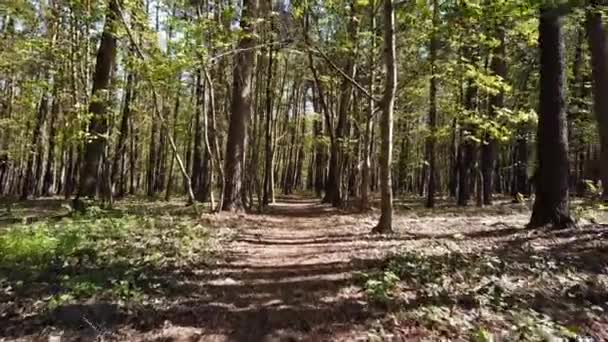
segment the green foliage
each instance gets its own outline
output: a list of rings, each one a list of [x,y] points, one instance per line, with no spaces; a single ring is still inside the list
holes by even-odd
[[[388,303],[392,298],[392,292],[400,280],[398,276],[394,273],[390,271],[385,271],[378,274],[371,275],[363,274],[362,276],[365,281],[364,284],[364,288],[367,295],[375,301],[381,303]]]
[[[533,274],[532,279],[545,279],[565,270],[560,270],[555,262],[538,256],[531,257],[529,263],[507,263],[500,258],[494,256],[449,252],[442,254],[427,254],[423,252],[404,251],[389,258],[383,268],[376,272],[364,275],[361,279],[362,285],[370,299],[385,305],[402,303],[403,298],[407,304],[408,310],[401,313],[406,320],[414,320],[435,331],[444,331],[449,334],[455,333],[462,337],[465,330],[471,341],[480,342],[508,340],[527,341],[547,341],[551,338],[574,338],[578,336],[577,332],[558,323],[551,317],[535,311],[521,298],[523,294],[517,291],[517,283],[508,274]],[[485,312],[490,315],[502,315],[510,328],[494,334],[473,318]],[[568,287],[566,278],[570,277],[567,270],[562,278],[564,289]],[[530,289],[525,286],[522,291],[529,293]],[[463,311],[455,313],[455,309]],[[491,331],[496,331],[495,326]]]
[[[14,225],[0,234],[0,286],[6,291],[25,294],[33,291],[37,292],[50,286],[56,287],[45,300],[52,307],[68,302],[103,296],[126,301],[142,301],[147,298],[145,292],[160,287],[163,281],[160,277],[163,269],[170,269],[196,262],[204,262],[209,256],[209,234],[205,229],[186,220],[178,220],[172,217],[150,217],[129,215],[111,218],[111,213],[92,206],[87,215],[64,219],[56,223],[46,222],[30,225]]]

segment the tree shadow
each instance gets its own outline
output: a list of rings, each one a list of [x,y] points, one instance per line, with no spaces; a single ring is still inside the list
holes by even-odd
[[[162,328],[167,320],[175,325],[201,327],[210,332],[227,335],[234,341],[257,341],[278,330],[285,329],[306,333],[316,329],[330,329],[336,325],[357,323],[374,317],[374,311],[365,301],[341,295],[341,291],[348,291],[355,282],[353,274],[370,271],[378,266],[377,260],[352,260],[347,262],[295,264],[261,267],[250,265],[218,264],[202,273],[182,272],[175,270],[150,267],[140,269],[126,268],[120,265],[112,265],[103,270],[79,269],[78,273],[87,274],[89,280],[116,277],[117,273],[127,271],[137,280],[133,284],[148,296],[150,303],[157,299],[161,303],[157,305],[147,304],[124,308],[112,302],[100,301],[61,305],[51,311],[23,318],[16,315],[7,315],[0,327],[0,337],[16,338],[38,332],[48,326],[78,332],[83,335],[94,333],[95,327],[108,331],[114,331],[121,327],[129,326],[143,332]],[[48,288],[46,292],[37,291],[37,297],[46,296],[52,289]],[[47,276],[43,283],[53,283],[54,279]],[[34,293],[22,293],[18,296],[34,296]],[[61,274],[67,274],[69,270],[62,270]]]
[[[603,341],[608,335],[596,326],[598,316],[590,315],[591,310],[608,311],[608,284],[594,280],[605,276],[608,266],[608,228],[596,226],[557,232],[548,231],[538,232],[532,236],[513,238],[488,249],[463,253],[451,252],[440,254],[419,254],[413,251],[408,254],[388,257],[384,269],[395,272],[405,283],[404,287],[411,292],[406,299],[397,299],[392,305],[398,306],[399,310],[407,312],[430,307],[444,307],[452,315],[474,315],[482,305],[506,316],[519,311],[531,314],[540,313],[563,325],[582,328],[582,332]],[[455,281],[468,283],[466,292],[462,287],[450,285],[442,287]],[[531,248],[529,243],[544,244],[543,248]],[[563,279],[576,279],[583,276],[586,281],[567,281]],[[460,275],[450,281],[444,279],[457,273]],[[522,281],[514,289],[509,287]],[[511,279],[511,285],[503,279]]]

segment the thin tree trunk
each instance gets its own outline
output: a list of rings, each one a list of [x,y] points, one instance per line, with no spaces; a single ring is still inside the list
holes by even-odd
[[[40,137],[42,133],[42,129],[48,113],[48,104],[49,100],[47,91],[43,89],[43,94],[38,108],[31,139],[32,139],[27,156],[27,162],[25,170],[25,175],[23,181],[23,185],[20,199],[25,200],[31,195],[35,193],[36,185],[39,178],[38,174],[42,164],[42,156],[40,152]]]
[[[169,167],[167,184],[166,188],[165,197],[165,201],[169,201],[171,196],[173,185],[174,180],[173,173],[176,153],[174,151],[171,158]],[[172,130],[173,138],[174,141],[177,141],[177,125],[179,116],[180,104],[180,94],[178,88],[178,93],[176,93],[175,98],[175,103],[173,113],[174,111],[174,118]]]
[[[133,73],[129,73],[127,77],[123,106],[120,128],[114,154],[111,171],[112,173],[111,177],[112,191],[115,191],[116,182],[119,172],[122,173],[123,171],[118,169],[122,160],[124,160],[127,149],[126,143],[128,136],[128,129],[131,112],[131,104],[133,96],[134,81],[134,77]],[[119,192],[117,197],[121,197],[125,194]]]
[[[427,154],[429,167],[428,174],[428,186],[426,207],[433,208],[435,204],[436,178],[436,162],[435,149],[437,117],[437,85],[436,66],[437,52],[439,43],[436,31],[437,29],[439,18],[438,0],[433,0],[433,23],[430,47],[430,54],[431,72],[429,96],[430,100],[429,107],[429,135],[427,143]]]
[[[361,180],[361,196],[360,211],[367,211],[371,209],[370,194],[371,143],[373,130],[374,102],[372,99],[368,99],[367,116],[365,122],[365,129],[363,139],[363,160]],[[372,33],[370,50],[373,52],[369,54],[369,94],[374,95],[375,67],[375,60],[374,55],[376,43],[376,29],[375,0],[370,0],[370,30]]]
[[[483,196],[483,204],[488,205],[492,205],[492,193],[494,189],[494,172],[498,148],[496,138],[486,134],[482,147],[481,168]],[[505,51],[504,44],[504,32],[502,28],[498,28],[498,35],[499,45],[494,49],[491,64],[491,69],[494,74],[502,79],[506,77]],[[504,98],[504,94],[501,89],[498,93],[490,96],[489,109],[489,119],[495,119],[497,115],[497,110],[503,107]]]
[[[386,71],[386,80],[384,96],[382,102],[383,111],[380,128],[381,128],[382,141],[380,157],[381,177],[381,216],[378,224],[373,230],[373,232],[382,233],[392,233],[393,199],[391,170],[392,160],[392,155],[393,115],[397,84],[397,70],[396,55],[395,32],[395,16],[392,0],[384,0],[384,55]]]
[[[274,159],[272,127],[273,118],[272,95],[272,85],[273,63],[273,50],[271,46],[269,49],[268,66],[266,85],[266,96],[265,100],[266,108],[265,133],[265,164],[264,169],[263,200],[263,206],[269,204],[271,200],[274,202],[274,196],[270,196],[271,191],[273,193],[274,183],[271,183],[272,173],[274,170],[273,159]]]
[[[54,170],[55,152],[57,129],[57,123],[60,112],[60,101],[57,84],[55,83],[53,94],[53,99],[51,107],[50,119],[48,124],[49,128],[47,159],[43,179],[42,196],[48,196],[55,190],[53,189],[55,181]]]

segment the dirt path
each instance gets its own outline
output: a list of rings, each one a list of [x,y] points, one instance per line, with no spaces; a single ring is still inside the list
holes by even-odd
[[[292,200],[271,206],[267,214],[222,218],[213,223],[236,231],[236,236],[224,249],[226,262],[212,266],[212,270],[202,270],[190,279],[194,288],[190,299],[172,307],[169,312],[157,313],[164,316],[168,322],[161,335],[187,335],[200,336],[200,341],[289,341],[354,340],[359,333],[365,338],[364,332],[358,332],[358,325],[373,319],[375,315],[367,304],[361,291],[353,282],[358,273],[367,271],[379,262],[382,257],[399,246],[399,239],[381,239],[368,234],[377,218],[366,215],[343,215],[336,210],[312,200]]]
[[[581,245],[587,233],[594,237],[588,241],[600,241],[604,233],[603,228],[589,226],[588,230],[556,233],[536,233],[523,230],[530,214],[524,206],[505,204],[488,209],[444,207],[429,211],[420,209],[395,216],[396,235],[380,237],[368,234],[377,220],[377,214],[346,214],[313,200],[293,199],[274,204],[265,215],[210,216],[209,225],[234,232],[234,238],[224,248],[224,261],[198,271],[180,285],[188,299],[171,305],[166,311],[154,312],[155,320],[166,319],[165,328],[152,333],[162,338],[146,340],[193,341],[368,341],[370,329],[392,322],[390,316],[369,304],[355,280],[358,274],[369,271],[380,264],[386,255],[396,250],[423,251],[427,254],[460,253],[504,258],[510,262],[533,257],[548,257],[557,262],[566,262],[585,271],[592,264],[588,260],[604,250],[594,245],[591,253],[574,251],[566,246],[572,243],[572,236],[577,236]],[[412,341],[437,340],[438,336],[431,337],[417,324],[402,321],[387,329],[397,333],[397,340]]]

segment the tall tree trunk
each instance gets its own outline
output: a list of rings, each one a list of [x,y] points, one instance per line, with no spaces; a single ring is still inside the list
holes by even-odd
[[[129,159],[129,171],[130,169],[129,178],[129,194],[134,195],[136,191],[137,187],[138,171],[137,167],[138,155],[138,151],[137,149],[138,145],[138,141],[137,132],[135,126],[135,119],[131,116],[129,123],[130,148]]]
[[[492,196],[494,180],[494,172],[497,154],[497,142],[495,138],[489,135],[485,135],[482,147],[481,170],[483,183],[482,187],[483,191],[483,204],[488,205],[492,205]],[[505,51],[504,44],[504,32],[502,27],[497,28],[499,44],[494,50],[491,62],[491,69],[494,74],[502,79],[506,77]],[[497,115],[497,110],[503,107],[504,98],[504,94],[501,89],[497,94],[492,94],[490,97],[488,113],[490,119],[495,119]]]
[[[530,222],[528,227],[533,228],[551,224],[556,228],[564,228],[575,225],[569,213],[569,197],[568,174],[569,170],[567,128],[565,106],[565,50],[562,29],[562,20],[553,7],[541,8],[539,30],[540,62],[540,106],[537,138],[538,168],[535,176],[536,188],[536,197]]]
[[[604,5],[605,1],[595,0],[591,2],[594,6],[588,14],[588,34],[591,52],[591,58],[593,82],[594,111],[599,131],[600,143],[600,177],[603,187],[602,199],[608,202],[608,95],[608,44],[606,31],[603,22],[603,17],[599,7],[600,3]]]
[[[271,182],[274,169],[273,161],[274,157],[272,127],[273,118],[272,95],[272,85],[273,63],[273,48],[269,47],[268,67],[266,85],[266,96],[265,100],[266,108],[265,133],[265,163],[264,170],[263,193],[263,205],[268,205],[272,200],[274,203],[274,196],[270,196],[274,189],[274,182]]]
[[[253,50],[256,42],[255,33],[256,18],[259,0],[243,0],[243,7],[241,23],[244,34],[239,41],[235,58],[235,63],[231,104],[231,112],[226,153],[225,170],[225,179],[222,209],[228,211],[240,211],[244,209],[242,187],[245,146],[248,122],[251,114],[251,88],[252,76],[255,69],[256,51]]]
[[[156,176],[157,164],[157,160],[158,152],[157,154],[158,147],[157,149],[158,124],[156,120],[153,120],[151,127],[150,138],[148,153],[147,183],[147,196],[153,197],[155,193]]]
[[[427,154],[429,166],[428,175],[428,186],[426,207],[433,208],[435,204],[436,172],[436,160],[435,151],[437,111],[437,85],[436,66],[437,52],[439,43],[436,31],[437,29],[439,18],[438,0],[433,0],[433,22],[430,46],[430,53],[431,73],[429,95],[430,100],[429,107],[429,135],[427,143]]]
[[[168,177],[165,195],[165,201],[169,201],[171,197],[174,180],[173,173],[176,156],[176,152],[173,152],[171,158],[168,173]],[[177,126],[179,117],[180,103],[180,93],[178,88],[178,92],[175,95],[175,100],[173,113],[174,113],[173,127],[172,128],[173,140],[176,141],[177,139]]]
[[[457,198],[458,181],[459,161],[460,155],[457,140],[458,131],[458,126],[457,117],[452,120],[450,147],[450,157],[449,184],[448,184],[450,196]]]
[[[320,197],[324,188],[325,165],[327,161],[326,154],[326,147],[321,139],[323,135],[323,119],[321,118],[314,121],[314,133],[315,141],[314,148],[315,158],[314,156],[315,163],[314,168],[315,172],[314,187],[316,195]],[[320,104],[317,88],[313,85],[311,89],[313,94],[313,106],[315,113],[321,114],[322,110]]]
[[[48,114],[48,105],[49,99],[47,90],[43,90],[42,97],[38,108],[34,126],[32,133],[32,140],[29,149],[29,153],[27,153],[27,161],[20,200],[25,200],[32,194],[34,194],[39,177],[38,173],[41,168],[43,159],[41,153],[41,143],[40,139],[44,123]]]
[[[372,99],[368,99],[367,116],[365,122],[365,129],[363,139],[362,157],[363,161],[361,179],[361,196],[360,211],[366,211],[371,209],[370,196],[370,180],[371,174],[370,170],[371,166],[371,146],[374,118],[374,102]],[[376,23],[375,0],[370,0],[370,31],[372,32],[369,59],[369,83],[368,88],[369,94],[374,95],[375,67],[375,60],[374,56],[376,44]]]
[[[51,107],[51,111],[48,125],[49,127],[47,158],[43,179],[42,192],[42,196],[48,196],[55,190],[53,189],[55,181],[54,170],[55,156],[55,152],[57,129],[57,123],[60,112],[60,104],[61,100],[59,94],[57,83],[54,84],[53,99]]]
[[[134,84],[134,77],[133,73],[128,73],[125,92],[123,105],[121,122],[114,154],[111,171],[112,173],[111,177],[112,191],[115,191],[116,182],[119,172],[122,174],[123,170],[119,170],[119,166],[124,159],[127,151],[127,147],[126,143],[128,136],[128,127],[130,118]],[[121,197],[125,194],[119,191],[117,196]]]
[[[203,72],[208,90],[209,98],[209,110],[208,117],[205,117],[205,121],[204,123],[206,128],[205,132],[206,144],[209,153],[213,159],[211,167],[216,166],[218,177],[222,182],[221,185],[221,198],[220,196],[218,207],[212,209],[220,211],[223,204],[223,197],[225,186],[224,180],[225,178],[225,173],[221,161],[220,143],[216,129],[215,98],[215,92],[213,83],[206,69],[203,69]],[[212,183],[210,186],[210,196],[212,207],[214,203],[213,188]],[[214,178],[210,176],[211,183]]]
[[[474,183],[475,160],[476,150],[476,145],[471,136],[474,135],[472,124],[465,124],[461,130],[460,149],[459,147],[458,193],[457,204],[460,206],[467,206],[470,199]],[[473,80],[469,80],[468,83],[464,99],[464,105],[466,109],[472,112],[475,108],[475,99],[477,95],[477,88]]]
[[[340,87],[340,97],[338,107],[338,118],[335,130],[335,140],[331,150],[329,173],[326,185],[326,193],[323,202],[330,203],[336,207],[342,205],[343,197],[341,186],[343,173],[343,160],[345,157],[345,152],[343,146],[345,143],[343,139],[346,133],[346,128],[348,117],[348,113],[352,96],[352,85],[349,79],[343,78]],[[354,0],[351,4],[351,12],[349,18],[348,28],[349,40],[353,45],[356,45],[358,27],[356,15],[356,5]],[[353,80],[356,74],[356,51],[349,51],[346,59],[344,72]]]
[[[114,35],[116,31],[116,23],[119,13],[118,0],[110,0],[107,16],[97,55],[95,70],[93,78],[93,88],[90,102],[89,111],[92,115],[89,125],[89,132],[90,136],[85,143],[83,162],[81,169],[80,180],[76,199],[84,196],[89,197],[95,197],[97,186],[100,182],[99,175],[100,164],[103,156],[107,141],[108,126],[107,107],[107,99],[111,75],[116,56],[116,38]]]
[[[203,202],[206,200],[204,192],[204,186],[205,188],[203,171],[204,165],[203,135],[202,116],[205,114],[203,109],[204,95],[205,91],[204,90],[200,73],[197,76],[196,83],[194,121],[194,142],[192,156],[192,168],[191,173],[192,183],[192,187],[195,193],[196,200]]]
[[[373,230],[373,232],[382,233],[392,233],[393,199],[391,170],[392,160],[392,154],[393,116],[397,84],[397,71],[396,54],[395,31],[395,17],[393,5],[393,0],[384,0],[384,55],[386,71],[386,81],[384,95],[382,102],[383,110],[380,127],[381,129],[382,141],[380,157],[381,177],[381,216],[378,224]]]

